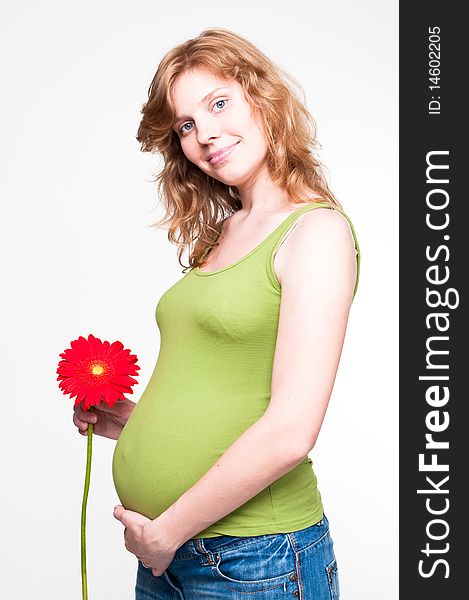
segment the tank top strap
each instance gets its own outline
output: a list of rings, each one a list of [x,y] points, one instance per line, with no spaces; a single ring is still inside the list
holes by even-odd
[[[292,212],[274,231],[269,241],[274,253],[277,251],[281,244],[299,220],[302,215],[317,208],[332,208],[331,204],[324,202],[317,202],[315,203],[311,203],[300,208]]]
[[[327,202],[317,202],[304,206],[290,214],[279,226],[272,234],[269,238],[269,242],[266,247],[268,259],[267,262],[267,267],[270,278],[277,288],[279,287],[273,266],[273,261],[276,253],[280,247],[297,224],[302,216],[306,213],[317,208],[327,208],[341,213],[348,221],[355,245],[355,250],[357,262],[357,275],[352,299],[354,298],[358,287],[360,268],[360,250],[355,230],[351,220],[345,212],[339,208],[334,206]]]

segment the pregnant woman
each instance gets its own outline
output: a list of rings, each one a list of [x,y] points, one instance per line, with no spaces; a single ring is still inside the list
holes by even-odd
[[[315,152],[315,124],[295,89],[295,81],[243,37],[224,29],[208,29],[164,55],[151,84],[137,136],[143,151],[159,153],[163,166],[157,180],[167,214],[159,224],[169,224],[168,238],[178,245],[179,262],[186,249],[189,263],[182,278],[161,296],[155,311],[162,342],[151,379],[137,405],[128,400],[86,413],[78,406],[73,419],[83,436],[92,421],[95,433],[117,440],[112,465],[115,486],[122,505],[115,508],[114,515],[124,526],[125,547],[137,557],[136,600],[178,600],[262,598],[266,600],[291,596],[307,600],[339,599],[338,571],[329,528],[309,453],[316,443],[336,377],[351,305],[358,285],[360,252],[352,223],[328,187]]]

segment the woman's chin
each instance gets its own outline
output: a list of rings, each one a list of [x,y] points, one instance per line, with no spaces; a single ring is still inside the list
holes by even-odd
[[[237,174],[228,171],[228,169],[224,170],[220,170],[216,172],[210,171],[204,169],[205,173],[214,179],[228,186],[237,187],[242,182],[242,178]]]

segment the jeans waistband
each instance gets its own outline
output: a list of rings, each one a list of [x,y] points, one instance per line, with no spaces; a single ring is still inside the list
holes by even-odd
[[[182,558],[192,558],[196,557],[203,560],[207,564],[216,564],[217,558],[217,549],[221,550],[228,547],[232,550],[234,547],[241,546],[258,541],[263,535],[240,537],[225,535],[208,538],[197,538],[186,541],[175,553],[175,559]],[[293,533],[299,544],[305,543],[307,544],[310,537],[310,527]],[[313,527],[328,528],[328,522],[327,517],[323,514],[322,519]],[[288,535],[286,534],[266,534],[266,538],[272,535]]]

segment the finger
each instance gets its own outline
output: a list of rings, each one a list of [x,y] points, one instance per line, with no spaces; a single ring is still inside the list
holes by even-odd
[[[88,423],[81,421],[74,421],[74,422],[78,429],[79,433],[86,434],[88,429]]]
[[[87,422],[96,422],[98,417],[96,413],[91,411],[83,411],[83,412],[79,414],[77,418],[82,421]]]
[[[74,405],[73,409],[75,413],[79,416],[83,416],[83,415],[85,412],[83,408],[82,404],[77,404],[79,405]]]
[[[115,518],[122,522],[124,525],[128,524],[123,522],[126,520],[125,511],[124,507],[122,505],[118,505],[114,507],[114,509],[113,514]]]
[[[79,423],[81,424],[77,424],[77,429],[79,434],[80,433],[82,435],[87,435],[88,433],[88,424],[84,423]]]
[[[82,429],[86,430],[89,422],[95,424],[97,421],[97,415],[93,414],[88,414],[84,415],[80,418],[75,414],[73,417],[73,421],[76,426]]]

